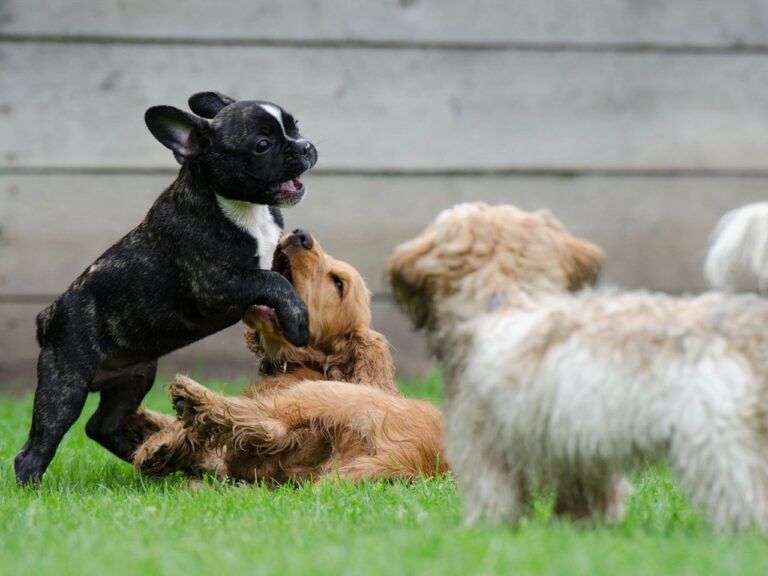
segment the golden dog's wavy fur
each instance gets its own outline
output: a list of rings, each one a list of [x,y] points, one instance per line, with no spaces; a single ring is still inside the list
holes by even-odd
[[[246,481],[267,480],[274,482],[338,479],[353,481],[384,479],[412,479],[443,473],[447,468],[441,453],[442,416],[430,402],[406,399],[369,386],[335,381],[301,381],[278,391],[257,394],[252,397],[227,398],[212,392],[189,378],[178,376],[169,386],[174,403],[184,402],[181,417],[185,426],[208,438],[210,446],[225,447],[224,472],[230,477]]]
[[[168,388],[181,417],[149,437],[134,455],[134,464],[142,474],[163,475],[180,469],[192,475],[209,471],[238,480],[281,482],[342,478],[346,480],[412,478],[444,472],[446,467],[441,451],[442,415],[430,402],[404,399],[395,385],[393,363],[386,338],[370,328],[370,296],[362,278],[354,268],[325,254],[315,240],[308,249],[289,235],[280,242],[275,257],[275,269],[285,274],[308,305],[310,320],[310,344],[305,348],[295,348],[282,337],[270,310],[255,306],[244,319],[251,329],[245,334],[248,347],[258,356],[268,373],[238,398],[216,394],[188,378],[178,375]]]

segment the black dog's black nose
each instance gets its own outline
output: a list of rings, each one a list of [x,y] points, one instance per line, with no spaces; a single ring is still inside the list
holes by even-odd
[[[291,242],[302,247],[307,250],[311,250],[314,243],[311,235],[306,231],[302,229],[297,229],[292,232]]]
[[[306,141],[303,146],[302,149],[302,153],[306,155],[307,154],[308,154],[312,147],[312,145],[310,142]]]

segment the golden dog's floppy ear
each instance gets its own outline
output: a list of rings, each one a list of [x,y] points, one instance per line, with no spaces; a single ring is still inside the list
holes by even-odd
[[[595,244],[571,235],[564,231],[564,245],[569,254],[563,264],[568,276],[568,289],[572,291],[578,290],[584,287],[593,285],[598,279],[601,263],[605,255],[602,249]]]
[[[394,393],[399,393],[395,383],[394,366],[388,342],[384,336],[370,329],[363,329],[352,334],[338,343],[337,347],[327,361],[327,368],[326,373],[329,378],[370,385]]]

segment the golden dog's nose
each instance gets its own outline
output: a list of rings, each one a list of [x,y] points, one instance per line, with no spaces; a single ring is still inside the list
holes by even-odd
[[[302,247],[307,250],[311,250],[314,244],[312,236],[309,232],[299,228],[293,231],[289,239],[289,243]]]

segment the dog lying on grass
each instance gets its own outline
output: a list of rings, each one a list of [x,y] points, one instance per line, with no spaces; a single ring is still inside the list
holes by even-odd
[[[168,388],[180,418],[149,438],[134,455],[134,465],[142,474],[163,475],[180,469],[192,475],[213,471],[219,475],[250,482],[262,480],[277,484],[289,481],[319,481],[328,478],[358,481],[365,479],[412,479],[444,472],[447,468],[441,453],[442,415],[430,402],[403,398],[397,388],[389,346],[384,337],[370,328],[370,298],[362,277],[352,266],[328,256],[308,233],[298,230],[282,239],[274,256],[274,270],[284,275],[309,306],[310,340],[308,347],[298,348],[286,341],[275,320],[274,311],[265,306],[254,306],[243,318],[251,329],[245,334],[249,347],[260,359],[261,379],[237,399],[216,394],[190,379],[179,375]]]
[[[396,298],[419,327],[426,327],[430,348],[441,364],[445,381],[446,451],[464,500],[466,521],[481,519],[517,521],[535,486],[546,486],[556,493],[555,512],[577,518],[621,519],[629,486],[624,474],[647,460],[666,461],[688,498],[705,512],[715,529],[768,529],[768,301],[753,295],[734,296],[716,292],[689,299],[640,292],[578,291],[594,282],[603,253],[597,246],[569,234],[560,222],[546,211],[528,213],[511,206],[489,206],[481,203],[460,205],[441,214],[421,235],[395,249],[388,268]]]
[[[126,435],[126,419],[132,418],[155,379],[157,358],[236,323],[251,304],[264,304],[274,308],[286,338],[298,346],[306,343],[308,319],[304,304],[284,277],[268,270],[272,252],[282,232],[283,223],[279,208],[297,204],[305,194],[298,176],[314,165],[318,156],[313,145],[299,134],[294,117],[274,104],[256,101],[240,101],[212,92],[195,94],[188,102],[195,115],[169,106],[154,106],[146,112],[145,119],[150,132],[171,151],[182,166],[177,179],[160,195],[143,221],[86,269],[60,297],[37,317],[37,339],[41,349],[38,361],[38,379],[29,438],[15,459],[15,476],[20,483],[40,481],[61,440],[82,411],[88,392],[100,392],[100,405],[85,427],[88,435],[119,457],[128,460],[137,446],[137,437]]]

